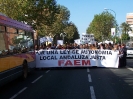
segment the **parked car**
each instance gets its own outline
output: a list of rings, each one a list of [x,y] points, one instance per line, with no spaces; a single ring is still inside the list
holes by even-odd
[[[133,47],[129,47],[128,49],[127,47],[127,57],[133,58]]]

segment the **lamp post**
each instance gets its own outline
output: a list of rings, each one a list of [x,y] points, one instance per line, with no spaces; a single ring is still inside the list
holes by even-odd
[[[63,45],[64,43],[64,38],[66,35],[66,33],[61,33],[60,35],[63,39]]]
[[[106,8],[104,8],[104,10],[108,10],[112,11],[115,15],[115,20],[116,18],[116,12],[114,10]]]
[[[114,10],[106,8],[103,9],[105,10],[109,10],[113,12],[114,13],[115,21],[116,19],[116,12]],[[116,27],[115,28],[116,32],[117,31],[116,29],[117,25],[115,24]],[[115,44],[116,42],[116,38],[115,39]],[[115,37],[116,35],[116,34],[115,32]]]

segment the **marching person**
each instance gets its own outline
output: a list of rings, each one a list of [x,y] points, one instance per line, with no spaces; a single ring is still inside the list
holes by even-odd
[[[118,45],[119,55],[119,67],[124,67],[123,62],[123,53],[122,46],[120,45]]]
[[[120,45],[122,46],[122,51],[123,57],[122,58],[123,62],[123,66],[126,67],[126,63],[127,63],[126,59],[127,53],[127,49],[125,45],[125,44]]]

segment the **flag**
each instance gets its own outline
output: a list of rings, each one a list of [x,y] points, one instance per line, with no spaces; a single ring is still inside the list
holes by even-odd
[[[115,36],[115,28],[111,28],[111,36]]]

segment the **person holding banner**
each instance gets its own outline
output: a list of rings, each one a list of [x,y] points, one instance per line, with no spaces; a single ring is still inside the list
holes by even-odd
[[[83,44],[83,49],[87,49],[85,44]]]
[[[52,44],[54,45],[50,48],[52,49],[56,49],[57,45],[56,44]]]
[[[97,48],[96,49],[95,44],[92,44],[91,47],[92,50],[96,50]]]
[[[118,48],[118,45],[116,43],[113,48],[114,51],[120,50]]]
[[[51,44],[52,43],[48,44],[47,49],[46,47],[47,50],[51,49]]]
[[[98,42],[95,42],[95,46],[98,50],[100,47],[100,45],[99,47]]]
[[[117,67],[124,67],[123,64],[123,54],[121,45],[118,45],[119,55],[119,66]]]
[[[124,55],[125,51],[124,53],[125,50],[123,44],[122,46],[120,45],[115,44],[113,49],[114,51],[118,51],[119,63],[119,67],[118,65],[119,68],[124,67],[126,66],[125,61],[126,63],[126,58],[125,57],[127,56]]]
[[[66,49],[70,49],[70,45],[68,44],[66,44]]]
[[[109,45],[110,44],[105,43],[105,48],[106,50],[110,50]]]
[[[104,44],[102,42],[100,45],[100,49],[103,50],[105,49]]]
[[[88,43],[84,44],[86,45],[86,49],[89,49],[89,47]]]
[[[57,49],[62,49],[62,45],[58,44],[57,47]]]
[[[66,49],[66,45],[62,45],[62,48],[60,49]]]
[[[79,49],[83,49],[83,45],[81,44],[80,43]]]
[[[73,49],[73,46],[70,42],[69,47],[69,49]]]
[[[110,41],[109,43],[108,46],[109,44],[109,49],[112,50],[113,48],[113,46]]]
[[[126,44],[122,44],[122,50],[123,58],[122,56],[123,60],[122,58],[123,62],[123,67],[126,67],[126,62],[127,64],[126,59],[127,53],[127,49],[125,45]]]

